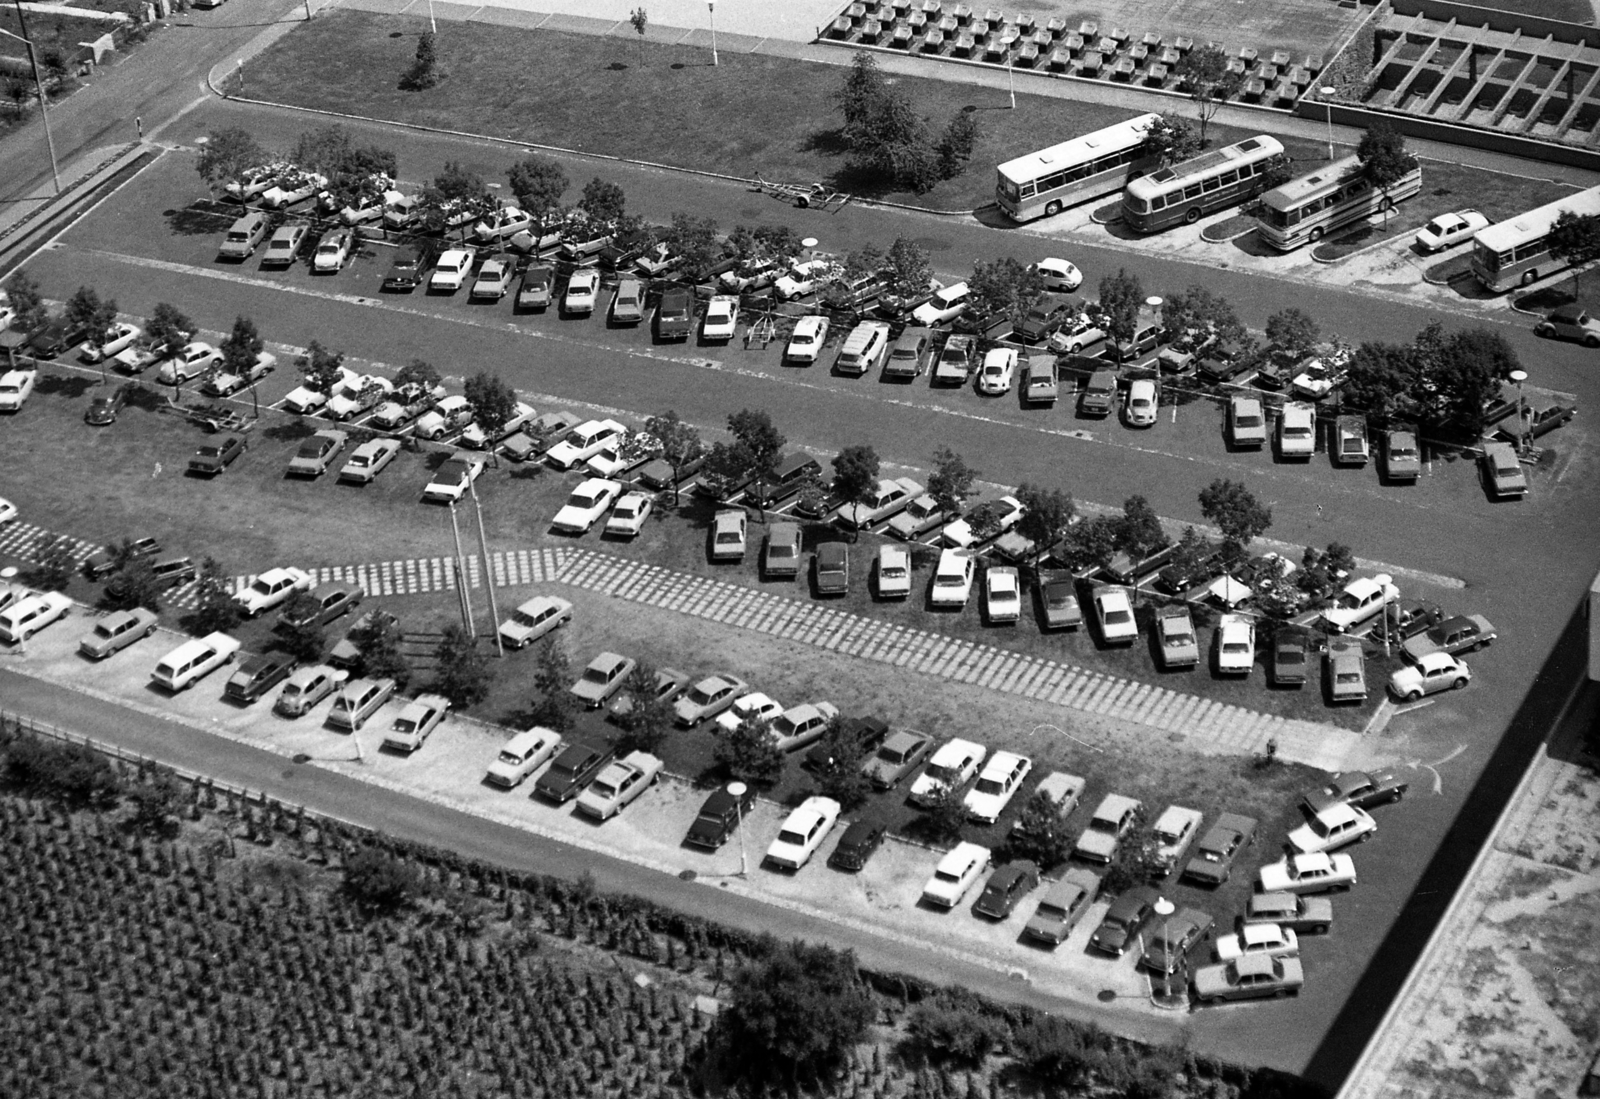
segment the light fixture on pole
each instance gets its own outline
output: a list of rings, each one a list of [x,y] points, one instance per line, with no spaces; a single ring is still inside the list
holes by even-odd
[[[1337,90],[1325,85],[1319,85],[1318,94],[1324,103],[1327,132],[1328,160],[1334,159],[1333,138],[1331,127],[1331,109],[1332,101],[1337,95]]]
[[[728,784],[726,788],[727,793],[736,800],[737,829],[740,847],[740,867],[739,876],[743,877],[747,876],[747,855],[742,827],[742,811],[743,799],[749,788],[744,782],[735,781]]]
[[[1007,67],[1008,77],[1008,89],[1010,101],[1010,109],[1015,109],[1016,105],[1014,83],[1014,61],[1008,57]]]
[[[1518,390],[1517,431],[1517,443],[1519,454],[1526,451],[1526,430],[1527,418],[1523,386],[1528,376],[1526,371],[1519,369],[1511,371],[1508,378],[1516,385]]]
[[[41,117],[45,132],[51,163],[55,194],[60,195],[61,187],[53,138],[48,118],[46,95],[33,42],[25,36],[27,32],[21,1],[17,0],[17,16],[22,34],[16,34],[0,29],[0,33],[24,43],[28,49],[29,58],[35,79],[41,110]]]
[[[715,0],[708,0],[708,10],[710,17],[710,27],[712,44],[713,60],[713,66],[715,67],[719,65],[716,41],[716,35],[714,19],[715,4]]]

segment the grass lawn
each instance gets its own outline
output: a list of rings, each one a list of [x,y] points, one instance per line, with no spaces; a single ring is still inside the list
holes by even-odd
[[[1127,119],[1134,111],[1018,93],[1016,110],[1002,109],[1003,95],[972,86],[929,79],[893,78],[937,129],[964,107],[977,106],[982,132],[968,172],[922,196],[884,189],[851,173],[837,139],[838,116],[830,98],[844,76],[843,68],[762,55],[726,53],[717,68],[704,64],[702,52],[655,45],[626,40],[460,22],[438,43],[446,80],[423,92],[401,92],[396,83],[411,61],[425,20],[336,9],[318,16],[313,34],[296,28],[250,63],[250,93],[292,105],[327,109],[742,176],[809,181],[829,178],[842,190],[955,211],[972,209],[992,200],[993,165],[1050,143]],[[1295,158],[1321,157],[1316,142],[1284,141]],[[1244,131],[1212,126],[1214,145],[1249,137]],[[561,57],[561,64],[529,65],[527,58],[546,53]]]

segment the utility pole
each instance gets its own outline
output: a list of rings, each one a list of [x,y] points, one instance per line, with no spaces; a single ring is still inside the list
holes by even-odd
[[[24,12],[20,0],[16,0],[16,9],[21,35],[12,35],[7,32],[0,32],[26,43],[40,103],[41,117],[45,132],[51,163],[55,195],[61,194],[61,188],[55,148],[48,118],[47,99],[33,42],[28,38]]]
[[[463,621],[470,637],[476,640],[476,630],[473,618],[468,590],[469,580],[459,532],[454,502],[449,505],[450,519],[455,542],[458,585],[462,607]]]
[[[476,495],[474,481],[469,478],[468,484],[476,515],[480,548],[480,558],[485,580],[488,598],[491,610],[491,621],[495,624],[494,637],[498,656],[504,657],[503,641],[498,628],[500,620],[495,592],[494,576],[491,569],[482,514],[481,503]]]

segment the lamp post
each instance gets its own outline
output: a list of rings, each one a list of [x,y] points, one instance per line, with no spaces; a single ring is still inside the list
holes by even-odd
[[[17,0],[17,13],[21,35],[0,29],[0,33],[22,42],[27,46],[30,62],[35,79],[41,112],[51,163],[55,194],[59,195],[61,191],[60,179],[52,133],[48,118],[47,101],[34,45],[26,36],[26,26],[21,1]]]
[[[1510,380],[1516,384],[1518,390],[1517,429],[1517,446],[1519,455],[1526,450],[1526,426],[1527,420],[1523,386],[1528,376],[1526,371],[1519,369],[1512,371],[1509,375]]]
[[[437,35],[437,26],[434,13],[433,0],[429,0],[429,12],[431,33]]]
[[[736,800],[737,829],[740,847],[740,866],[739,877],[747,877],[747,855],[742,828],[742,800],[749,787],[743,782],[734,780],[726,788],[727,793]]]
[[[1318,94],[1324,103],[1327,133],[1328,157],[1330,161],[1334,158],[1333,139],[1331,127],[1331,110],[1332,100],[1337,94],[1337,90],[1326,85],[1319,85]]]
[[[1008,89],[1010,101],[1010,109],[1014,110],[1016,107],[1014,83],[1014,62],[1008,57],[1007,67],[1008,77]]]
[[[714,19],[715,4],[715,0],[708,0],[708,11],[710,19],[710,29],[712,42],[713,62],[714,67],[719,65],[716,41],[716,35]]]

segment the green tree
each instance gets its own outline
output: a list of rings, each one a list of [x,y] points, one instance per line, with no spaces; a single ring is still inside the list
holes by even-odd
[[[673,503],[676,507],[680,501],[680,486],[688,470],[705,455],[705,448],[698,429],[682,420],[674,410],[650,417],[646,422],[644,430],[658,441],[661,447],[661,456],[673,469]]]
[[[397,371],[394,381],[397,389],[409,386],[416,386],[425,392],[431,392],[442,383],[441,373],[432,364],[420,359],[413,359]]]
[[[1552,226],[1547,238],[1549,252],[1556,261],[1573,266],[1573,298],[1579,297],[1580,279],[1582,267],[1600,258],[1600,214],[1578,214],[1563,208]]]
[[[370,847],[364,847],[347,857],[343,864],[342,892],[364,914],[371,916],[384,916],[396,913],[408,907],[421,890],[421,880],[413,866],[389,854]]]
[[[910,238],[899,237],[892,243],[886,258],[886,265],[891,277],[889,290],[893,294],[908,298],[927,293],[932,283],[934,274],[928,251]]]
[[[125,822],[128,830],[132,834],[170,841],[181,832],[180,814],[186,802],[185,789],[172,774],[164,770],[157,770],[146,774],[125,788],[124,793],[133,808],[132,816]]]
[[[355,674],[367,677],[393,679],[402,690],[410,682],[412,671],[409,661],[401,649],[404,635],[398,624],[386,617],[378,616],[358,641],[360,656]]]
[[[866,242],[850,252],[845,257],[840,274],[844,280],[849,281],[875,274],[883,270],[886,264],[885,254],[874,243]]]
[[[1511,373],[1521,368],[1519,357],[1503,334],[1481,327],[1460,330],[1446,335],[1441,324],[1433,322],[1418,335],[1415,345],[1416,359],[1421,376],[1413,393],[1424,419],[1437,426],[1454,429],[1467,438],[1478,439],[1487,425],[1486,413],[1491,404],[1497,402],[1503,385],[1510,380]]]
[[[962,109],[952,116],[939,140],[937,147],[940,179],[952,179],[963,173],[971,159],[976,144],[981,134],[976,112]]]
[[[332,395],[343,379],[343,352],[333,353],[322,346],[319,341],[312,340],[308,348],[308,353],[300,362],[304,382],[309,389],[327,395]]]
[[[1042,790],[1037,790],[1023,806],[1008,840],[1009,849],[1016,858],[1031,860],[1042,869],[1048,869],[1064,861],[1070,853],[1073,840],[1065,826],[1061,811],[1061,803]]]
[[[242,613],[238,603],[234,601],[228,582],[219,562],[208,556],[202,563],[196,587],[197,608],[187,623],[193,634],[202,636],[215,632],[227,632],[236,628],[242,620]]]
[[[249,130],[241,127],[228,127],[209,131],[196,160],[196,169],[208,188],[214,192],[230,182],[240,179],[246,171],[264,165],[273,158],[271,154],[260,145]]]
[[[1077,1094],[1097,1079],[1097,1072],[1105,1064],[1108,1041],[1098,1029],[1060,1016],[1038,1013],[1031,1016],[1018,1027],[1013,1036],[1012,1049],[1019,1063],[1034,1078],[1047,1085],[1052,1085],[1070,1094]]]
[[[1106,566],[1115,555],[1121,524],[1118,517],[1103,515],[1085,518],[1069,527],[1055,555],[1075,570]]]
[[[240,315],[236,319],[229,335],[219,346],[222,356],[222,369],[226,372],[248,378],[265,344],[251,318]]]
[[[336,123],[303,132],[298,139],[292,157],[293,162],[302,169],[332,177],[342,171],[350,156],[353,147],[350,131],[341,124]]]
[[[5,284],[5,290],[11,307],[15,314],[11,322],[11,329],[22,332],[32,332],[44,326],[48,320],[48,312],[38,282],[24,270],[17,270]]]
[[[560,732],[568,732],[576,721],[577,703],[569,690],[572,680],[570,662],[564,647],[559,638],[552,636],[546,639],[539,651],[534,676],[534,686],[539,698],[532,711],[533,723]]]
[[[461,625],[452,622],[444,627],[435,654],[434,688],[456,707],[469,707],[483,701],[488,695],[493,678],[487,658],[479,649],[475,641]]]
[[[1017,531],[1023,537],[1032,541],[1041,552],[1047,551],[1061,541],[1073,526],[1076,513],[1075,503],[1070,494],[1058,489],[1048,489],[1024,482],[1017,490],[1017,499],[1025,509],[1017,524]]]
[[[646,9],[642,6],[634,9],[630,14],[629,21],[635,30],[638,38],[639,61],[642,67],[643,59],[643,47],[648,24],[648,15]]]
[[[1211,552],[1211,547],[1192,525],[1186,525],[1169,559],[1169,565],[1177,571],[1186,575],[1195,575]]]
[[[1404,137],[1388,122],[1380,120],[1373,122],[1363,135],[1357,149],[1357,155],[1364,173],[1378,189],[1386,189],[1416,168],[1417,161],[1406,149]]]
[[[838,802],[845,812],[850,812],[865,803],[871,792],[870,782],[862,770],[865,754],[860,736],[837,715],[829,723],[819,743],[826,761],[817,769],[819,793]]]
[[[907,1040],[934,1063],[952,1063],[970,1068],[979,1068],[990,1054],[1003,1046],[1008,1035],[1006,1023],[988,1003],[975,994],[958,986],[949,986],[939,990],[913,1007],[906,1017]]]
[[[941,177],[942,159],[940,149],[930,136],[927,121],[917,113],[907,95],[884,81],[870,55],[858,53],[835,99],[844,122],[840,132],[858,170],[883,177],[922,194],[931,189]],[[952,156],[960,151],[951,147]]]
[[[923,815],[914,824],[915,830],[929,842],[939,846],[952,845],[960,841],[962,828],[965,824],[967,812],[961,791],[945,784],[940,784],[925,801]]]
[[[169,303],[162,302],[156,305],[145,327],[145,335],[151,346],[158,354],[167,355],[174,354],[198,332],[198,327],[192,319]]]
[[[977,314],[1004,314],[1014,325],[1020,323],[1030,310],[1045,297],[1043,278],[1033,266],[1024,264],[1013,257],[1007,256],[993,261],[979,261],[975,263],[973,273],[967,280],[973,309]]]
[[[731,778],[755,785],[770,787],[781,778],[784,766],[784,756],[777,746],[767,722],[754,718],[747,718],[730,730],[718,725],[713,731],[714,740],[713,758]]]
[[[425,209],[424,228],[443,233],[448,228],[447,215],[461,216],[491,210],[495,205],[485,182],[479,174],[466,168],[456,161],[446,161],[441,171],[423,190],[422,197]],[[471,216],[458,225],[463,240],[471,224]]]
[[[147,555],[130,554],[108,580],[97,603],[101,609],[109,611],[125,610],[141,607],[160,613],[162,588],[154,572],[152,563]],[[124,545],[131,548],[131,541],[124,538]]]
[[[1247,331],[1230,302],[1196,283],[1183,291],[1163,297],[1162,314],[1164,327],[1174,338],[1190,332],[1203,339],[1210,335],[1224,341],[1236,342],[1246,337]]]
[[[872,498],[876,490],[880,466],[879,459],[873,447],[862,444],[845,447],[831,461],[834,471],[831,488],[843,508],[866,503]],[[852,541],[859,539],[859,529],[853,533]]]
[[[1135,886],[1159,880],[1166,875],[1166,867],[1159,854],[1159,844],[1155,834],[1141,812],[1133,826],[1124,835],[1117,847],[1107,871],[1101,880],[1101,895],[1120,894]]]
[[[1201,138],[1186,120],[1161,116],[1154,122],[1146,133],[1145,145],[1148,150],[1159,155],[1163,166],[1170,165],[1194,155],[1203,147]]]
[[[1199,146],[1203,148],[1207,143],[1207,129],[1210,122],[1225,101],[1236,93],[1243,80],[1242,74],[1229,71],[1227,54],[1218,46],[1207,44],[1193,49],[1180,60],[1174,70],[1181,82],[1180,86],[1189,93],[1195,103],[1200,124]]]
[[[614,712],[613,719],[624,732],[618,743],[618,751],[623,754],[637,750],[657,754],[672,732],[675,716],[671,703],[658,696],[656,668],[641,661],[630,674],[622,692],[628,700],[627,706]]]
[[[1170,543],[1157,515],[1144,496],[1135,494],[1125,501],[1117,542],[1119,548],[1126,552],[1135,560],[1141,560],[1163,549]]]
[[[1361,344],[1354,352],[1345,368],[1346,379],[1340,393],[1344,406],[1365,411],[1375,423],[1382,424],[1398,419],[1414,417],[1420,412],[1415,397],[1422,375],[1414,347],[1373,341]]]
[[[434,34],[426,31],[420,34],[413,63],[400,78],[399,85],[402,90],[415,91],[425,90],[436,85],[441,77]]]
[[[69,809],[105,812],[115,808],[122,792],[123,783],[104,755],[82,744],[55,741],[22,732],[9,739],[4,746],[4,773],[8,783],[28,795],[58,801]]]
[[[1100,308],[1105,318],[1107,331],[1114,340],[1127,341],[1132,339],[1138,326],[1139,312],[1145,300],[1145,294],[1140,279],[1120,267],[1116,274],[1103,277],[1098,288]]]
[[[1223,535],[1223,554],[1231,559],[1242,555],[1249,543],[1269,529],[1272,521],[1272,510],[1265,506],[1241,483],[1226,479],[1216,479],[1198,495],[1203,515],[1217,526]]]
[[[326,635],[320,618],[321,602],[309,592],[298,592],[285,603],[277,627],[279,648],[304,665],[320,662],[326,649]]]
[[[83,327],[96,334],[104,329],[96,327],[96,322],[103,313],[103,304],[94,288],[81,285],[64,306],[64,317],[71,325]]]
[[[973,491],[973,484],[979,472],[966,465],[963,457],[947,447],[941,447],[935,454],[935,467],[928,481],[928,493],[937,503],[947,522],[959,515]],[[877,474],[874,470],[872,482],[875,488]]]
[[[57,591],[65,588],[75,570],[74,542],[64,535],[47,535],[42,535],[35,541],[33,549],[36,564],[24,574],[29,585],[47,591]]]
[[[827,946],[796,941],[779,946],[740,967],[732,981],[725,1018],[730,1040],[728,1047],[750,1076],[757,1078],[828,1080],[877,1018],[877,1005],[859,973],[853,952],[838,952]]]
[[[584,188],[578,206],[594,225],[608,226],[615,225],[624,217],[626,204],[624,191],[618,184],[595,177]]]
[[[878,104],[890,91],[873,55],[866,51],[858,51],[852,55],[852,61],[840,88],[832,96],[841,114],[843,123],[841,131],[849,142],[851,133],[864,125],[875,110]]]
[[[1265,331],[1271,353],[1281,361],[1297,361],[1310,354],[1314,349],[1321,333],[1317,322],[1307,313],[1297,307],[1289,307],[1272,314],[1267,321]]]
[[[662,235],[663,242],[684,259],[684,275],[692,282],[702,282],[706,271],[725,258],[726,252],[720,239],[716,221],[708,217],[699,217],[680,212],[673,215],[670,225]]]
[[[787,440],[776,428],[766,411],[745,409],[728,416],[728,427],[734,439],[733,447],[739,463],[757,487],[764,487],[782,453]],[[758,506],[762,521],[765,521],[764,507]]]
[[[482,371],[466,381],[463,393],[473,410],[475,421],[484,433],[487,450],[498,467],[497,449],[494,444],[504,431],[505,426],[517,413],[517,397],[515,391],[497,375],[487,371]]]
[[[509,185],[519,207],[542,226],[548,217],[558,209],[561,198],[571,184],[561,164],[551,158],[535,155],[531,155],[512,165],[507,171]]]

